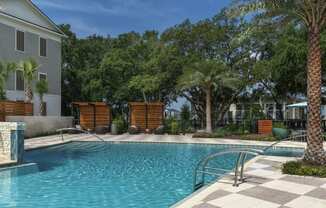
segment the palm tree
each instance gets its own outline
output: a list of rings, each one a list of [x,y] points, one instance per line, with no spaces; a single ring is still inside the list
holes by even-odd
[[[212,92],[213,88],[216,88],[220,86],[232,87],[235,83],[235,78],[232,73],[228,71],[226,66],[222,63],[214,60],[205,60],[196,62],[185,67],[183,75],[179,78],[178,83],[179,87],[183,90],[188,88],[197,87],[201,89],[205,92],[206,102],[206,133],[212,133],[212,119],[211,102]]]
[[[44,93],[45,95],[48,91],[48,82],[45,80],[41,80],[36,83],[36,90],[39,95],[40,101],[40,114],[41,116],[45,116],[46,114],[46,107],[45,103],[43,99],[44,97]]]
[[[5,100],[6,97],[5,92],[5,85],[7,80],[10,73],[10,72],[14,71],[17,67],[18,66],[14,63],[4,63],[0,62],[0,100]]]
[[[323,141],[321,125],[321,117],[320,113],[321,105],[321,58],[320,37],[320,33],[326,24],[326,0],[237,0],[235,4],[231,9],[231,13],[240,15],[252,12],[257,12],[257,19],[270,20],[278,26],[288,22],[297,23],[306,27],[308,32],[308,46],[307,85],[308,109],[307,147],[305,153],[304,159],[314,164],[326,165],[326,154],[323,147]]]
[[[19,63],[19,68],[23,71],[23,75],[25,80],[26,87],[25,88],[25,96],[26,102],[31,102],[33,98],[33,87],[32,85],[33,81],[36,77],[36,73],[39,67],[39,66],[35,60],[33,59],[29,59]]]

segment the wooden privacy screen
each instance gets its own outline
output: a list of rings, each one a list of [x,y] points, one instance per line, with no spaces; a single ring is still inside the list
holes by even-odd
[[[258,120],[258,134],[271,134],[272,132],[273,124],[272,120]]]
[[[0,121],[3,122],[5,121],[5,117],[8,116],[33,116],[33,104],[31,103],[27,103],[20,101],[1,101],[0,104]]]
[[[157,128],[161,125],[163,124],[164,106],[164,104],[159,102],[155,103],[149,103],[135,102],[131,102],[133,103],[129,103],[130,111],[130,120],[131,126],[135,126],[139,127],[143,132],[147,129],[151,130],[151,131]]]
[[[102,102],[76,102],[72,103],[75,108],[76,106],[79,110],[79,123],[82,128],[88,130],[95,130],[96,127],[105,126],[109,126],[111,121],[111,111],[107,104]]]

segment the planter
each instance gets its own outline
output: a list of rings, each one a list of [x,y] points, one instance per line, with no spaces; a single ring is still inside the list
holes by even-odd
[[[118,134],[118,130],[116,125],[114,124],[112,124],[111,127],[111,134],[116,135]]]
[[[271,134],[272,132],[273,124],[272,120],[258,120],[258,134]]]
[[[281,128],[273,128],[272,131],[274,137],[280,140],[282,140],[288,138],[289,134],[289,131],[287,129]]]
[[[97,134],[101,134],[99,135],[103,134],[102,135],[107,133],[109,130],[108,126],[98,126],[96,127],[95,128],[95,133]]]

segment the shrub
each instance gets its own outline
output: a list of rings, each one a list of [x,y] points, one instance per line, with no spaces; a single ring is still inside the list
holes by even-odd
[[[120,116],[119,116],[113,120],[112,124],[116,126],[117,132],[118,134],[122,134],[122,133],[126,132],[126,125],[124,119]]]
[[[273,128],[278,128],[287,129],[287,128],[284,124],[283,122],[274,122],[273,124]]]
[[[173,134],[178,134],[180,129],[179,123],[178,122],[176,118],[172,117],[168,118],[164,121],[164,130],[166,133]]]
[[[192,137],[195,138],[215,138],[215,135],[205,132],[197,132],[195,133],[194,133]]]
[[[163,135],[165,133],[165,129],[164,126],[160,126],[154,130],[154,134],[159,135]]]
[[[179,134],[180,130],[180,127],[178,122],[177,121],[173,121],[172,123],[171,121],[171,129],[170,133],[174,135],[175,135]]]
[[[181,107],[180,118],[180,128],[183,133],[185,133],[190,129],[191,125],[191,113],[189,105],[185,104]]]
[[[282,172],[285,174],[295,175],[306,176],[314,176],[319,177],[326,178],[326,166],[319,166],[310,164],[303,161],[292,161],[284,164],[282,168]]]
[[[128,129],[128,133],[133,135],[141,133],[140,132],[140,128],[136,126],[130,126]]]

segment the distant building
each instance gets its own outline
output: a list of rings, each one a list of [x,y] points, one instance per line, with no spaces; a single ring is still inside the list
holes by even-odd
[[[46,79],[49,84],[49,92],[45,95],[44,100],[47,105],[47,115],[57,116],[61,115],[61,39],[65,36],[63,33],[50,18],[45,15],[40,9],[29,0],[0,0],[0,61],[9,62],[18,62],[30,58],[35,59],[40,66],[37,76],[37,80]],[[25,84],[22,72],[18,70],[11,75],[7,81],[6,90],[6,95],[9,100],[18,101],[25,99],[24,91],[25,89]],[[39,103],[38,96],[34,92],[34,114],[38,115],[39,111]]]
[[[260,107],[265,115],[266,115],[268,119],[277,120],[306,120],[307,116],[307,108],[305,105],[301,105],[295,106],[297,105],[289,106],[292,104],[297,103],[301,103],[303,102],[299,100],[296,102],[283,102],[280,104],[276,104],[275,102],[269,101],[264,101],[261,103],[250,104],[242,103],[232,104],[230,107],[228,115],[226,116],[226,120],[239,121],[243,120],[246,114],[246,113],[250,113],[249,110],[251,105],[256,105]],[[326,119],[326,106],[322,105],[321,109],[321,113],[322,119]]]

